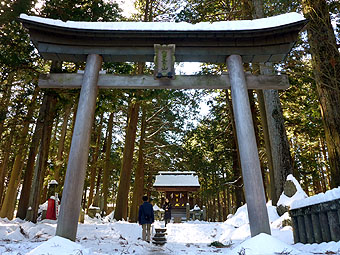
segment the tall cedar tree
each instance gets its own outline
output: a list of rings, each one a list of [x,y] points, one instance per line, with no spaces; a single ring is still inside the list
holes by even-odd
[[[338,49],[335,35],[332,26],[329,13],[329,7],[327,1],[323,0],[302,0],[304,16],[309,20],[307,28],[309,45],[312,56],[312,64],[318,92],[325,131],[328,152],[328,156],[331,170],[331,189],[340,186],[340,107],[340,53]]]

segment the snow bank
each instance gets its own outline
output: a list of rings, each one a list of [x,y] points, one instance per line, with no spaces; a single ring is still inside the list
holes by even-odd
[[[320,193],[316,195],[300,200],[297,200],[292,203],[291,208],[291,209],[295,209],[311,205],[326,202],[331,201],[336,199],[340,199],[340,187],[339,187],[331,190],[329,190],[324,193]]]
[[[88,255],[90,254],[88,250],[89,249],[84,249],[81,245],[64,238],[57,236],[55,236],[42,244],[28,253],[26,254],[29,255],[59,255],[64,254],[73,255],[80,255],[78,254]]]
[[[228,255],[238,255],[242,254],[247,255],[262,255],[283,254],[291,254],[289,255],[301,254],[301,252],[289,245],[267,234],[262,233],[254,237],[245,241],[232,250]]]
[[[281,205],[286,206],[291,208],[293,202],[296,201],[304,199],[308,197],[306,193],[303,190],[301,186],[294,176],[291,174],[287,176],[287,181],[292,181],[294,184],[297,190],[297,192],[291,197],[286,196],[284,193],[282,193],[277,203],[277,205]]]
[[[235,227],[240,227],[245,224],[249,224],[248,213],[247,209],[247,205],[246,204],[237,209],[236,214],[228,218],[225,222],[226,223],[234,226]],[[276,207],[272,206],[270,201],[268,204],[267,202],[267,209],[270,223],[271,222],[273,222],[280,218],[278,214],[277,215]]]

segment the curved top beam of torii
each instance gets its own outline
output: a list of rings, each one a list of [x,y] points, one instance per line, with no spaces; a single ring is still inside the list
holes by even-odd
[[[234,54],[242,56],[243,62],[279,62],[284,60],[296,41],[299,32],[303,29],[307,22],[302,15],[295,12],[262,19],[233,21],[223,21],[211,23],[205,22],[195,24],[166,22],[93,22],[61,21],[22,14],[19,19],[29,31],[32,41],[42,56],[46,59],[77,62],[86,60],[87,54],[98,54],[103,57],[103,61],[112,62],[139,61],[146,62],[152,62],[154,58],[154,44],[176,44],[175,59],[179,62],[198,62],[225,63],[227,57]]]

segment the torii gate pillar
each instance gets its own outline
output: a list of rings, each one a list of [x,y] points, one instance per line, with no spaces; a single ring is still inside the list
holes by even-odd
[[[85,178],[87,164],[91,131],[94,117],[96,100],[98,89],[97,83],[102,63],[102,56],[95,54],[89,54],[87,58],[84,76],[83,78],[75,124],[72,139],[64,186],[62,197],[61,206],[56,233],[56,235],[75,241],[76,237],[79,216],[84,182]]]
[[[262,233],[271,234],[263,184],[257,147],[256,142],[255,135],[247,89],[242,60],[241,56],[237,55],[232,55],[227,58],[227,63],[231,86],[231,91],[234,115],[235,120],[241,164],[244,187],[251,233],[252,237]]]

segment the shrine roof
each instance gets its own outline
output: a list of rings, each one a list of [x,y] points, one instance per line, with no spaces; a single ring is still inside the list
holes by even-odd
[[[63,21],[21,14],[19,19],[29,31],[31,39],[41,55],[47,59],[66,61],[85,61],[87,55],[93,53],[102,55],[104,60],[114,62],[139,61],[152,62],[154,57],[154,44],[176,44],[175,58],[179,62],[188,62],[195,61],[200,62],[225,63],[227,55],[236,54],[243,56],[243,62],[277,62],[283,60],[293,46],[299,33],[308,22],[299,13],[289,13],[263,19],[231,21],[205,22],[194,24],[182,22],[177,23],[171,22],[97,22]]]
[[[199,181],[198,180],[198,176],[193,172],[181,172],[178,171],[174,172],[159,172],[156,178],[155,182],[153,186],[156,187],[200,187]]]

